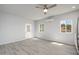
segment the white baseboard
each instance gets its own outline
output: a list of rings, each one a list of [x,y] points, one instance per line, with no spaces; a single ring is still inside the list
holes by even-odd
[[[13,43],[18,42],[23,40],[27,40],[26,39],[26,38],[23,38],[15,41],[11,41],[7,42],[9,41],[5,42],[3,42],[1,43],[0,41],[0,45],[3,45]],[[28,38],[27,39],[31,39],[32,38]]]

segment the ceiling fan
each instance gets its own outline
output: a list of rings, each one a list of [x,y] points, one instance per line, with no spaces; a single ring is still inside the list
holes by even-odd
[[[49,5],[47,4],[41,4],[35,7],[38,8],[43,9],[44,14],[47,14],[48,9],[55,7],[56,7],[56,4]]]

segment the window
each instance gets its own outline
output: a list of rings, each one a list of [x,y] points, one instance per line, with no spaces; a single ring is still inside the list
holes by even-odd
[[[62,20],[61,23],[61,32],[71,32],[72,28],[72,21],[67,19],[68,20]]]
[[[40,24],[40,32],[43,32],[44,30],[44,24]]]

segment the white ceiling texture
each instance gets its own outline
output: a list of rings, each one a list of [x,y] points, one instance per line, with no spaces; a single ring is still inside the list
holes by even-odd
[[[27,19],[32,20],[37,20],[50,16],[58,15],[64,13],[65,13],[79,9],[79,5],[77,4],[57,4],[57,6],[53,8],[49,9],[48,10],[47,14],[45,15],[43,14],[43,10],[38,8],[34,8],[39,5],[35,4],[0,4],[0,11],[1,11],[13,14],[18,15]],[[76,6],[76,8],[72,8],[72,6]],[[51,5],[50,3],[49,5]]]

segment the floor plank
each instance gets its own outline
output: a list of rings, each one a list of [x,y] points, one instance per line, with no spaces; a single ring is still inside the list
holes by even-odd
[[[73,55],[77,54],[76,51],[75,47],[73,46],[65,45],[65,44],[61,46],[53,44],[51,44],[51,42],[43,40],[42,40],[35,38],[31,38],[33,39],[28,39],[21,41],[17,42],[4,45],[0,45],[0,55]]]

